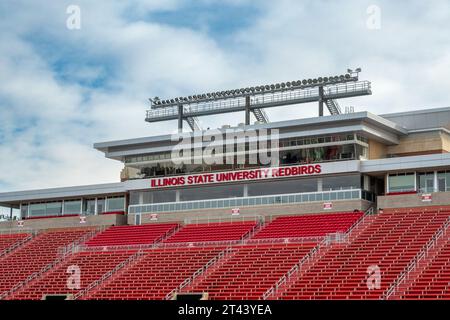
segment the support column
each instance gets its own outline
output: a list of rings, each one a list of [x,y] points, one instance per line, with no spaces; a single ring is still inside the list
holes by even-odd
[[[176,202],[180,202],[180,191],[178,190],[176,190]]]
[[[245,123],[246,125],[250,125],[250,96],[246,96],[245,99]]]
[[[385,194],[389,193],[389,175],[388,172],[385,176]]]
[[[244,184],[243,193],[243,197],[248,197],[248,184]]]
[[[11,206],[10,211],[10,220],[12,220],[13,216],[13,209]]]
[[[324,102],[323,93],[323,86],[321,86],[318,88],[319,92],[319,117],[322,117],[324,112],[323,109]]]
[[[323,190],[323,178],[318,178],[317,181],[317,190],[318,192],[322,192]]]
[[[183,128],[183,106],[184,105],[180,104],[178,106],[178,131],[181,132],[182,132]]]
[[[434,186],[433,188],[434,192],[438,192],[439,191],[438,186],[438,172],[436,171],[434,171]]]

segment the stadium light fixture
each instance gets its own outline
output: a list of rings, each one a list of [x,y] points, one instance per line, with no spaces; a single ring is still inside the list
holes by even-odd
[[[161,100],[158,98],[149,99],[152,107],[163,108],[180,104],[201,103],[205,103],[222,99],[238,98],[253,95],[272,94],[276,92],[281,92],[293,90],[301,90],[309,87],[326,86],[336,85],[338,83],[358,81],[358,73],[361,72],[361,68],[352,69],[348,68],[346,73],[339,75],[319,77],[317,78],[309,78],[298,80],[263,85],[251,87],[246,87],[232,90],[212,92],[201,94],[192,95],[184,97],[178,97],[173,99]]]

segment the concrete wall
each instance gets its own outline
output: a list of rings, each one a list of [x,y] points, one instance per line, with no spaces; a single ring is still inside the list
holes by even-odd
[[[323,210],[323,202],[316,202],[301,204],[279,205],[274,205],[247,207],[240,208],[240,216],[232,216],[230,208],[226,209],[216,209],[196,210],[172,213],[158,213],[158,221],[153,221],[150,214],[146,214],[142,215],[142,223],[183,222],[187,219],[193,221],[205,222],[208,218],[212,221],[222,221],[231,219],[231,218],[239,220],[247,218],[252,219],[256,216],[263,216],[270,219],[269,216],[288,215],[294,215],[312,213],[327,213],[358,210],[366,210],[370,207],[371,203],[364,200],[343,200],[339,201],[332,201],[333,206],[331,210]],[[129,215],[109,215],[87,216],[86,223],[80,225],[80,220],[79,216],[71,217],[49,218],[24,220],[24,227],[18,227],[18,221],[0,222],[0,231],[5,230],[19,230],[30,229],[39,230],[57,228],[62,228],[96,226],[122,225],[135,223],[135,214]]]
[[[436,193],[431,193],[432,197],[432,202],[423,202],[420,194],[395,195],[389,196],[378,196],[377,201],[377,208],[390,208],[413,207],[417,207],[437,205],[450,205],[450,192],[438,192]]]
[[[432,131],[434,132],[416,133],[412,133],[407,136],[400,138],[398,145],[394,146],[390,146],[386,149],[388,154],[401,155],[414,155],[449,152],[449,150],[444,149],[444,136],[438,131]]]
[[[113,214],[109,215],[87,216],[86,223],[80,225],[80,220],[79,216],[71,217],[46,218],[42,219],[36,219],[24,220],[24,227],[18,227],[18,222],[14,221],[0,222],[0,230],[9,229],[15,230],[28,229],[35,229],[39,230],[41,229],[62,228],[77,227],[98,226],[121,225],[126,224],[127,219],[126,215],[116,215]]]
[[[141,218],[141,223],[182,222],[189,218],[191,221],[202,220],[207,220],[214,221],[230,219],[245,219],[246,216],[250,218],[256,216],[296,215],[310,213],[324,213],[348,211],[352,211],[356,209],[365,211],[369,208],[371,203],[365,200],[344,200],[340,201],[332,201],[333,206],[331,210],[323,210],[323,202],[316,202],[301,204],[279,205],[256,206],[240,208],[240,216],[231,216],[231,209],[206,209],[172,213],[158,213],[158,221],[151,220],[151,214],[143,214]],[[135,224],[135,214],[128,214],[128,224]]]
[[[386,157],[386,153],[387,147],[383,144],[377,141],[373,140],[369,140],[369,159],[381,159]]]

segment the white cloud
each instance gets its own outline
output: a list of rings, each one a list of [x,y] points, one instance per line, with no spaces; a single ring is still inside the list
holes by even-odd
[[[274,5],[272,1],[258,1],[258,16],[232,34],[214,35],[206,31],[157,23],[148,18],[151,12],[188,10],[190,6],[184,1],[77,1],[81,9],[81,30],[69,31],[65,26],[67,2],[22,1],[5,1],[0,4],[0,171],[0,184],[6,185],[3,191],[45,187],[118,181],[121,164],[104,158],[98,151],[92,149],[93,142],[173,132],[176,124],[150,124],[143,122],[148,98],[155,95],[162,97],[185,95],[224,88],[231,88],[341,73],[348,67],[363,67],[362,78],[373,81],[373,96],[340,101],[342,106],[350,105],[378,113],[430,107],[448,106],[450,100],[448,71],[450,66],[450,44],[448,40],[450,11],[448,1],[435,1],[432,6],[413,0],[408,6],[390,1],[376,1],[381,9],[381,30],[375,31],[366,29],[366,9],[373,1],[348,1],[344,2],[283,0]],[[274,120],[317,115],[314,104],[268,110],[270,117]],[[200,119],[206,127],[214,128],[224,123],[236,124],[242,122],[243,116],[234,114]],[[245,0],[228,0],[228,4],[236,6],[253,4]],[[99,87],[84,86],[83,82],[92,83],[100,79]],[[60,61],[63,52],[69,61]],[[212,4],[212,0],[203,0],[204,4]]]

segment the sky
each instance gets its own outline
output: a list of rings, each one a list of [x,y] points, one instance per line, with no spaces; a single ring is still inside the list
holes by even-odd
[[[365,110],[378,114],[401,111],[450,106],[450,0],[419,1],[307,0],[252,1],[248,0],[123,0],[69,1],[0,0],[0,192],[51,187],[117,182],[123,164],[106,158],[91,145],[96,142],[172,133],[176,128],[176,122],[148,124],[144,120],[149,98],[156,96],[164,98],[345,73],[348,68],[363,68],[359,79],[372,81],[373,95],[340,101],[341,107],[353,106],[357,112]],[[309,104],[267,110],[271,121],[317,116],[317,106]],[[235,125],[243,121],[243,114],[226,114],[200,118],[202,126],[214,128],[224,124]]]

